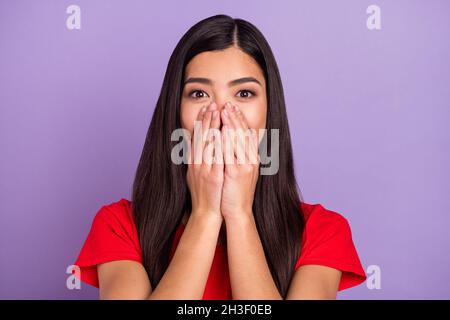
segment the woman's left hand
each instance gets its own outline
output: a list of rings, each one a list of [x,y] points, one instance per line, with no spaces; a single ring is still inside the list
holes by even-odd
[[[222,125],[222,145],[225,168],[221,202],[221,211],[225,220],[251,216],[253,215],[252,209],[255,189],[259,174],[259,166],[260,160],[258,150],[259,140],[255,130],[249,129],[245,116],[237,106],[227,103],[221,112]]]

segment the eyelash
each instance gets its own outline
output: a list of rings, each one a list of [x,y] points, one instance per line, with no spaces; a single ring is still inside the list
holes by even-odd
[[[242,92],[247,92],[251,94],[251,96],[249,97],[241,97],[244,99],[249,99],[255,96],[256,96],[255,92],[254,92],[251,90],[247,90],[243,89],[245,90],[241,90],[237,93]],[[196,92],[202,92],[206,94],[207,93],[202,90],[193,90],[189,93],[189,97],[190,97],[197,100],[198,99],[204,98],[202,97],[191,97],[192,94]]]

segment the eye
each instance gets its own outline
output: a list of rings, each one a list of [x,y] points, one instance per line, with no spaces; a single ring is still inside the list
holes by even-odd
[[[203,90],[194,90],[189,93],[189,97],[191,97],[195,99],[200,99],[205,97],[205,95],[208,96]]]
[[[254,96],[255,96],[255,93],[253,91],[247,90],[242,90],[238,92],[238,95],[240,95],[240,98],[249,99]],[[241,94],[243,93],[244,95]]]

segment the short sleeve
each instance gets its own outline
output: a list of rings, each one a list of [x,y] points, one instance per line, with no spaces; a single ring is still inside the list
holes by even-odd
[[[80,268],[80,280],[98,288],[99,286],[97,271],[97,264],[118,260],[132,260],[142,263],[142,259],[138,241],[136,229],[129,213],[124,206],[124,200],[111,205],[103,206],[96,214],[92,222],[91,227],[82,247],[78,257],[74,264]]]
[[[318,203],[312,210],[313,210],[306,221],[303,236],[302,249],[296,265],[295,270],[302,265],[309,265],[313,264],[331,267],[343,271],[338,289],[340,291],[358,285],[366,280],[366,275],[362,266],[352,238],[352,234],[350,226],[346,218],[335,212],[326,209]]]

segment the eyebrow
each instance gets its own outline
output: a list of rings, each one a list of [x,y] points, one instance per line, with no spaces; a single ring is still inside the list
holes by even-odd
[[[252,77],[245,77],[233,80],[228,83],[229,86],[233,86],[244,83],[249,82],[254,82],[262,86],[260,82],[256,78]],[[212,85],[213,82],[209,79],[208,78],[196,77],[192,77],[190,78],[189,78],[185,81],[183,86],[184,86],[189,83],[200,83],[208,85]]]

